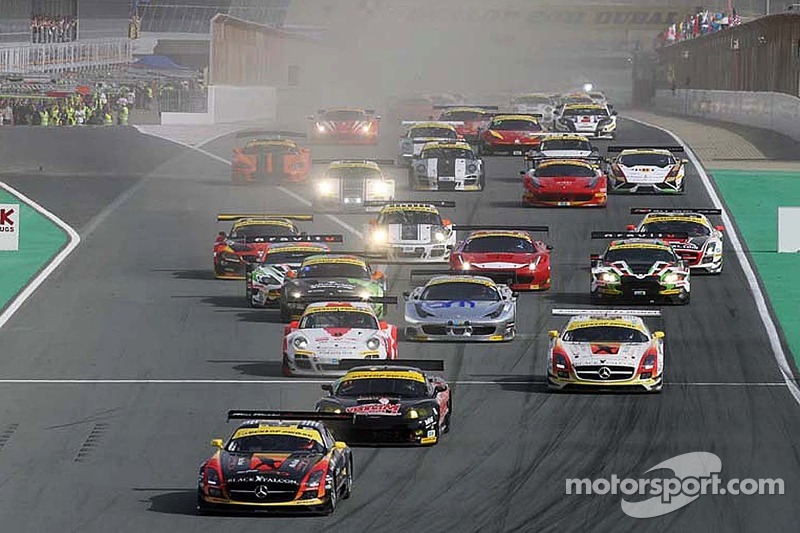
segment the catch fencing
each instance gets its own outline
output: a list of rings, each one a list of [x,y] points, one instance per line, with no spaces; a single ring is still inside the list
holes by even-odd
[[[56,73],[130,63],[133,58],[133,49],[132,42],[128,39],[97,39],[63,43],[0,45],[0,74]]]

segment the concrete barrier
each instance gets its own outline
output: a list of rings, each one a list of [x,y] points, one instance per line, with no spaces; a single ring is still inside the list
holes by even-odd
[[[657,91],[655,99],[656,110],[687,116],[706,118],[762,128],[777,132],[800,141],[800,98],[782,93],[763,92],[727,91],[683,89],[674,91],[664,90]]]
[[[253,122],[275,123],[277,113],[277,95],[275,87],[246,87],[224,86],[210,86],[208,93],[208,113],[183,113],[167,112],[161,113],[161,125],[198,125]]]

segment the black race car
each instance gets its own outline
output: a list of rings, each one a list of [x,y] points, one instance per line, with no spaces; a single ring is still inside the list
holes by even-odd
[[[351,450],[344,442],[337,441],[323,422],[352,420],[353,416],[296,411],[229,411],[228,419],[246,420],[234,432],[226,444],[220,439],[213,439],[212,445],[219,449],[201,465],[198,477],[197,508],[200,513],[225,510],[234,511],[304,511],[331,515],[340,500],[350,497],[353,480],[353,462]]]
[[[443,361],[420,360],[385,360],[376,365],[364,366],[364,360],[347,359],[340,362],[341,368],[351,368],[344,376],[332,384],[325,384],[321,387],[330,394],[317,402],[316,409],[322,413],[356,415],[353,420],[333,421],[331,426],[338,436],[353,444],[372,445],[435,445],[443,434],[449,431],[452,412],[452,400],[450,388],[442,378],[426,374],[423,369],[440,371],[444,369]]]

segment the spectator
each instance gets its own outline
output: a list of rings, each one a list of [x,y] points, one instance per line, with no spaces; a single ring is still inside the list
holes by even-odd
[[[77,18],[73,16],[63,15],[51,15],[39,14],[32,17],[30,23],[32,43],[39,44],[69,42],[73,41],[77,39]]]

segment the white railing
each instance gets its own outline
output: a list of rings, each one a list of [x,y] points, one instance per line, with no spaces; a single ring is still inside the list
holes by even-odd
[[[131,39],[94,39],[64,43],[0,45],[0,74],[21,74],[43,72],[60,72],[69,70],[88,69],[104,66],[128,63],[132,62],[133,57],[132,53],[133,49]]]

